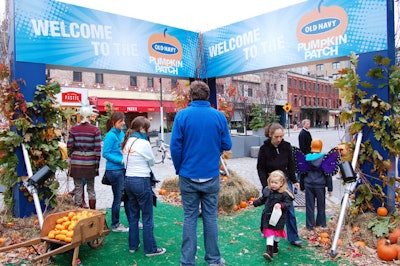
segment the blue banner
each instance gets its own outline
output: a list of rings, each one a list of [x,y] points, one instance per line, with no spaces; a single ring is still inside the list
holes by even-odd
[[[385,50],[387,49],[387,29],[386,0],[356,0],[352,1],[344,0],[326,0],[320,1],[310,0],[305,2],[220,28],[203,34],[205,59],[208,77],[216,77],[261,70],[271,68],[334,58],[349,56],[351,52],[362,53]]]
[[[91,68],[163,75],[186,77],[194,77],[196,73],[195,68],[197,59],[198,33],[188,31],[136,19],[49,0],[35,0],[27,1],[15,0],[15,25],[16,57],[17,61],[24,62],[51,64],[63,66]]]
[[[387,29],[386,0],[311,0],[203,33],[201,39],[198,33],[136,19],[49,0],[35,0],[27,1],[15,0],[15,25],[16,57],[17,61],[65,66],[122,71],[181,77],[200,77],[204,78],[226,76],[241,73],[260,71],[266,69],[347,56],[354,52],[359,54],[387,49]]]

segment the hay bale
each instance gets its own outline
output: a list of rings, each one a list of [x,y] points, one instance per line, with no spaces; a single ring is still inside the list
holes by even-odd
[[[242,200],[247,201],[251,198],[254,197],[258,198],[260,196],[260,192],[256,186],[240,177],[237,173],[232,170],[228,169],[230,174],[229,178],[225,180],[221,179],[219,197],[219,209],[229,213],[233,211],[234,206],[239,205]],[[163,181],[161,185],[161,189],[165,189],[169,192],[179,192],[179,176],[172,176],[167,178]]]
[[[234,206],[240,204],[241,200],[248,201],[251,197],[260,197],[260,192],[255,185],[254,185],[241,177],[234,171],[229,169],[230,177],[225,181],[221,182],[221,188],[219,198],[219,207],[226,212],[232,212]]]
[[[179,192],[179,178],[176,174],[175,176],[171,176],[165,179],[162,183],[160,188],[162,189],[166,189],[169,192]]]

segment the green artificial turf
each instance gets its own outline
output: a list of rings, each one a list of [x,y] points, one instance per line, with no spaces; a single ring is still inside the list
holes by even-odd
[[[221,253],[227,265],[260,265],[264,264],[279,265],[339,265],[338,263],[323,255],[323,251],[316,247],[310,247],[306,244],[301,248],[291,246],[285,239],[281,240],[279,247],[279,254],[275,255],[273,262],[266,261],[262,255],[265,250],[265,240],[261,235],[259,229],[262,207],[258,208],[251,207],[229,215],[219,215],[219,244]],[[158,206],[154,209],[155,235],[158,246],[166,248],[167,252],[163,255],[149,258],[144,255],[142,246],[136,253],[130,254],[128,248],[128,233],[116,233],[112,232],[106,236],[103,245],[94,250],[85,244],[81,245],[79,255],[82,265],[88,266],[107,265],[139,265],[179,265],[183,214],[183,208],[158,202]],[[202,227],[202,220],[198,219],[198,249],[196,266],[206,266],[207,264],[204,260],[204,251]],[[72,251],[55,257],[54,265],[64,266],[71,265]],[[304,226],[306,213],[296,210],[298,226]],[[121,210],[121,222],[128,225],[123,207]],[[109,225],[111,217],[110,209],[108,209],[106,219]],[[341,265],[352,265],[345,261],[339,260]]]

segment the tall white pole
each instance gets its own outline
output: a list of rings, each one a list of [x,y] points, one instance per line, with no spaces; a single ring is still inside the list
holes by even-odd
[[[160,118],[161,134],[161,141],[164,141],[164,121],[163,108],[162,91],[162,78],[158,79],[160,80]]]

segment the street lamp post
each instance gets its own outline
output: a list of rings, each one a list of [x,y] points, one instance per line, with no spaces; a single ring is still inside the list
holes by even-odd
[[[163,108],[162,91],[162,78],[158,79],[160,80],[160,123],[161,129],[160,131],[161,135],[160,137],[161,141],[164,141],[164,125],[163,112]]]

